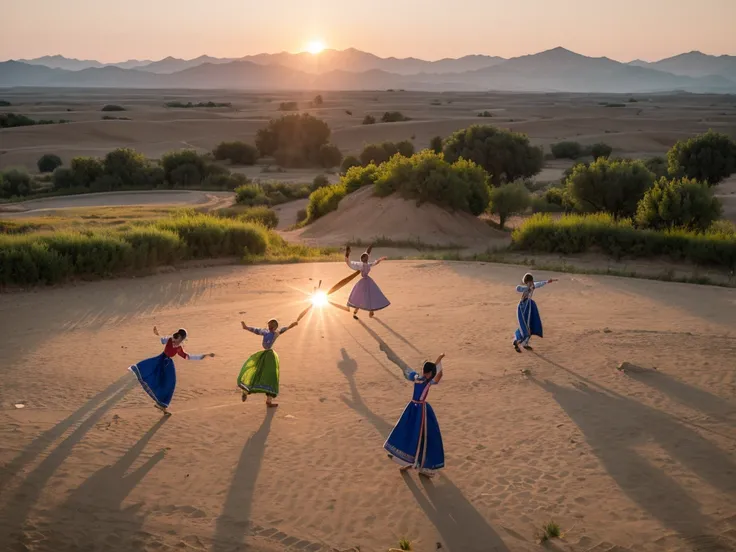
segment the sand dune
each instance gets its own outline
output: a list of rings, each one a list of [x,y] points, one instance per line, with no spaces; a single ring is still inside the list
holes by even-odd
[[[117,280],[0,296],[0,332],[3,336],[0,441],[0,549],[66,552],[81,550],[144,551],[203,550],[341,550],[384,551],[405,536],[419,552],[434,552],[439,541],[448,552],[536,551],[535,535],[543,523],[554,518],[566,532],[565,542],[552,548],[573,551],[733,550],[736,545],[736,377],[732,369],[736,346],[736,290],[605,277],[567,276],[536,294],[546,328],[533,353],[515,354],[511,348],[517,281],[526,268],[465,263],[389,262],[378,267],[373,274],[394,304],[374,320],[355,321],[336,308],[316,313],[278,342],[282,366],[281,407],[268,413],[259,399],[242,404],[234,383],[242,361],[260,345],[257,338],[241,331],[240,320],[262,325],[272,315],[287,323],[302,309],[304,294],[319,278],[332,283],[348,272],[343,264],[198,269],[132,281]],[[396,362],[413,366],[442,351],[447,353],[444,381],[429,396],[443,430],[447,467],[432,483],[401,475],[380,446],[412,393]],[[170,419],[165,422],[124,368],[161,350],[150,330],[154,324],[166,330],[183,326],[190,330],[189,351],[216,351],[217,357],[200,363],[177,361],[179,381]],[[632,364],[625,374],[615,369],[623,360]]]

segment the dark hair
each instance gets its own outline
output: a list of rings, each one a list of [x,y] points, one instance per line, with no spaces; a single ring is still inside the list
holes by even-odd
[[[428,361],[424,363],[423,368],[423,374],[426,374],[431,372],[432,376],[426,379],[432,379],[436,376],[437,372],[437,367],[435,363]]]
[[[268,324],[269,328],[272,324],[278,327],[278,321],[275,319],[270,319],[268,322]]]
[[[173,334],[172,338],[177,338],[186,339],[187,335],[186,329],[180,328]]]
[[[533,275],[530,273],[526,273],[523,278],[523,283],[533,282],[534,280]]]
[[[366,252],[364,252],[361,256],[360,258],[361,262],[368,262],[369,256],[370,255]]]

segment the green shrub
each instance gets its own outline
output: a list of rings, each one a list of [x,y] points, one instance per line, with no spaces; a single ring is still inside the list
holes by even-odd
[[[649,158],[644,161],[646,168],[655,175],[656,180],[659,180],[660,178],[668,176],[668,163],[667,159],[663,157],[657,156],[658,157]]]
[[[290,101],[288,102],[281,102],[278,108],[279,111],[299,111],[298,102],[294,101]]]
[[[356,156],[349,155],[344,158],[341,165],[340,172],[343,175],[351,168],[355,166],[362,166],[360,161]]]
[[[184,165],[194,166],[199,176],[200,181],[205,177],[208,169],[206,161],[202,155],[193,150],[181,150],[165,153],[161,159],[161,165],[164,171],[164,177],[166,181],[175,186],[173,173],[178,168]]]
[[[597,143],[592,145],[589,149],[590,153],[594,159],[602,158],[608,158],[613,153],[613,149],[610,145],[603,143]]]
[[[195,188],[201,185],[202,181],[202,175],[198,167],[195,164],[188,163],[179,165],[170,172],[169,181],[173,186],[185,188]]]
[[[320,153],[322,146],[329,142],[330,128],[325,122],[308,114],[292,114],[270,121],[266,127],[258,131],[256,137],[256,145],[262,156],[274,156],[279,164],[283,166],[314,166],[320,164]]]
[[[414,155],[414,146],[409,140],[406,140],[396,143],[388,141],[376,144],[370,144],[364,147],[360,155],[360,162],[364,167],[372,163],[378,165],[387,161],[392,157],[397,154],[407,157]]]
[[[278,214],[271,209],[265,206],[254,206],[256,207],[251,207],[241,213],[238,217],[239,220],[246,222],[252,222],[260,224],[270,229],[277,227],[279,222]]]
[[[37,122],[30,118],[24,115],[15,113],[2,113],[0,116],[0,128],[9,128],[25,126],[32,126],[37,124]]]
[[[715,220],[708,229],[706,233],[727,236],[731,236],[736,238],[736,223],[728,220]]]
[[[202,182],[202,189],[228,191],[233,191],[242,186],[248,185],[251,181],[246,176],[239,173],[231,173],[227,171],[224,173],[212,173],[205,177],[205,178]]]
[[[90,157],[76,157],[71,160],[70,167],[76,181],[75,185],[89,187],[94,181],[105,173],[105,166],[101,159]]]
[[[323,144],[320,148],[318,157],[319,159],[319,165],[325,168],[332,168],[340,165],[343,157],[341,152],[337,146],[330,144]]]
[[[378,169],[376,165],[371,163],[365,167],[359,166],[350,168],[342,178],[341,183],[345,185],[347,193],[352,193],[364,186],[370,185],[374,185],[378,177]]]
[[[429,146],[431,150],[438,154],[442,153],[443,147],[443,141],[441,137],[439,136],[434,136],[430,141],[430,146]]]
[[[485,110],[486,111],[479,112],[477,116],[483,118],[492,118],[493,116],[492,112]]]
[[[347,193],[345,185],[341,183],[324,187],[314,191],[310,194],[306,212],[306,221],[310,223],[332,211],[337,209],[340,201]]]
[[[39,172],[44,173],[49,173],[53,172],[56,168],[61,166],[63,163],[60,157],[54,154],[45,154],[37,160],[37,165]]]
[[[500,227],[503,231],[507,219],[514,214],[522,214],[529,206],[531,201],[529,192],[522,182],[518,181],[490,189],[490,202],[489,211],[499,216]]]
[[[330,185],[329,180],[326,175],[317,175],[313,180],[311,187],[310,193],[320,188]]]
[[[300,224],[306,221],[308,215],[307,214],[307,209],[301,209],[297,211],[297,224]]]
[[[576,209],[583,212],[607,212],[618,218],[634,216],[639,202],[654,183],[654,176],[640,161],[622,160],[609,160],[602,157],[589,165],[576,165],[567,181],[569,195]]]
[[[60,190],[69,189],[79,185],[78,183],[76,174],[71,168],[59,167],[54,172],[52,178],[52,185],[54,190]]]
[[[101,110],[101,111],[106,112],[117,112],[126,111],[126,108],[123,107],[119,105],[111,104],[109,104],[104,106]]]
[[[412,120],[409,117],[405,116],[400,112],[396,111],[391,112],[385,112],[382,116],[381,121],[384,123],[400,122]]]
[[[103,174],[92,182],[89,188],[89,192],[108,192],[117,190],[125,186],[125,184],[121,178],[117,175]]]
[[[281,182],[266,182],[259,185],[268,199],[270,205],[276,205],[298,199],[303,199],[308,198],[312,191],[310,185],[300,184],[296,184]]]
[[[315,106],[320,106],[324,104],[322,95],[318,94],[311,103]]]
[[[0,107],[8,107],[12,106],[12,103],[8,101],[4,100],[0,100]]]
[[[537,214],[526,220],[512,235],[513,246],[518,249],[550,253],[573,254],[592,250],[601,251],[618,259],[623,257],[640,258],[667,257],[675,261],[685,261],[700,265],[721,267],[732,270],[736,269],[736,239],[726,234],[701,234],[680,230],[657,231],[634,228],[630,219],[615,219],[609,214],[602,213],[593,215],[565,215],[556,221],[548,215]]]
[[[584,149],[580,143],[572,141],[565,141],[551,144],[550,149],[553,156],[557,159],[567,158],[568,159],[575,160],[583,155]]]
[[[684,177],[706,182],[712,186],[727,178],[736,171],[736,141],[727,135],[710,130],[706,133],[699,135],[686,141],[678,141],[667,153],[669,174],[676,177]]]
[[[637,224],[645,228],[660,229],[680,227],[690,230],[704,231],[710,227],[712,223],[720,217],[722,210],[721,202],[714,196],[707,183],[685,178],[681,179],[669,180],[662,178],[647,192],[639,203],[636,216]]]
[[[190,258],[207,258],[223,256],[240,256],[244,254],[260,255],[265,253],[268,244],[266,230],[258,225],[204,215],[193,215],[174,218],[157,222],[154,227],[173,232],[178,235],[186,246]]]
[[[256,184],[245,184],[235,189],[236,197],[236,203],[250,206],[259,205],[270,205],[269,201],[261,187]]]
[[[31,192],[32,186],[32,180],[29,174],[23,170],[17,169],[8,169],[3,174],[2,182],[0,185],[0,196],[6,198],[27,196]]]
[[[371,125],[376,123],[376,118],[371,115],[365,115],[365,116],[362,122],[363,125]]]
[[[249,144],[239,141],[233,142],[221,142],[213,151],[213,155],[216,160],[229,160],[232,164],[250,165],[254,165],[258,158],[259,153],[257,148]]]
[[[209,101],[207,102],[199,102],[195,104],[190,101],[186,103],[178,101],[172,101],[164,104],[167,108],[213,108],[232,107],[232,103],[221,103]]]
[[[444,155],[447,162],[453,163],[461,158],[472,161],[487,171],[492,185],[499,185],[503,182],[512,181],[536,175],[541,169],[543,162],[543,154],[541,149],[531,146],[527,136],[490,126],[475,125],[466,129],[455,132],[444,143]]]
[[[408,140],[404,140],[395,143],[395,146],[399,154],[404,157],[411,157],[415,152],[414,144]]]
[[[149,163],[144,156],[129,148],[118,148],[108,153],[104,159],[104,170],[107,175],[118,178],[124,185],[134,185],[138,182]]]
[[[162,265],[171,264],[181,259],[186,254],[186,249],[178,234],[170,230],[166,230],[152,226],[135,227],[123,233],[123,239],[132,245],[132,262],[133,268],[138,269],[150,268]]]
[[[128,117],[124,117],[110,116],[106,115],[101,117],[102,120],[125,120],[127,121],[132,120]]]

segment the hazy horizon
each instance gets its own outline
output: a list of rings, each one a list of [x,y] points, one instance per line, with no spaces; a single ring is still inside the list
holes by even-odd
[[[318,0],[298,3],[280,0],[249,7],[241,0],[212,0],[208,3],[166,0],[157,1],[129,0],[125,4],[96,0],[24,0],[3,8],[5,24],[0,40],[0,59],[30,59],[50,55],[112,63],[133,59],[194,58],[204,55],[226,58],[268,53],[305,51],[311,41],[322,41],[327,49],[341,50],[354,48],[383,57],[413,57],[430,60],[477,54],[511,57],[535,53],[560,46],[590,57],[606,57],[625,62],[637,59],[652,61],[695,50],[712,55],[736,55],[736,34],[732,33],[736,12],[735,0],[702,0],[696,13],[689,4],[674,5],[670,0],[619,0],[614,10],[598,13],[582,0],[560,0],[550,7],[545,0],[528,0],[519,6],[498,0],[458,0],[449,12],[433,9],[424,2],[409,0],[399,3],[388,0],[374,0],[369,7],[356,1]]]

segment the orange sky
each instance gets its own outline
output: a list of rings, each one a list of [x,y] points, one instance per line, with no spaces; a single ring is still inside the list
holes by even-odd
[[[2,32],[0,36],[0,59],[32,58],[52,54],[110,62],[133,58],[158,59],[168,56],[191,58],[204,54],[220,57],[237,57],[253,53],[304,50],[310,41],[320,39],[329,47],[339,49],[354,47],[383,56],[435,59],[479,53],[510,57],[536,52],[560,45],[588,56],[606,56],[626,62],[636,58],[653,60],[696,49],[713,54],[736,54],[736,0],[700,0],[694,3],[677,0],[618,0],[614,2],[593,2],[586,0],[462,0],[447,1],[385,0],[358,1],[346,0],[124,0],[7,0],[2,7]]]

